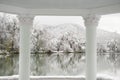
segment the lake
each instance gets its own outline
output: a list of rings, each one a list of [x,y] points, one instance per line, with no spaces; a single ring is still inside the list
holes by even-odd
[[[31,65],[31,75],[36,76],[74,76],[85,75],[85,53],[57,53],[49,54],[43,53],[45,54],[31,54],[31,61],[30,59]],[[115,55],[115,56],[108,54],[110,53],[106,53],[104,54],[100,54],[97,56],[97,60],[98,64],[97,65],[98,73],[103,74],[103,73],[106,74],[112,75],[118,73],[120,66],[120,55],[118,54]],[[14,75],[18,75],[19,63],[19,55],[17,54],[13,54],[15,55],[9,55],[11,56],[5,55],[0,55],[0,76],[7,76]]]

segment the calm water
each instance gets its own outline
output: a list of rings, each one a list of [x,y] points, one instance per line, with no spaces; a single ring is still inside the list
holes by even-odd
[[[40,76],[72,76],[70,75],[74,76],[83,75],[85,74],[85,54],[83,53],[54,53],[50,55],[48,54],[31,54],[31,75]],[[114,57],[116,58],[112,57],[111,59],[111,56],[107,54],[103,55],[99,55],[97,59],[98,63],[97,68],[99,73],[103,73],[103,72],[108,74],[111,73],[116,73],[118,70],[120,66],[120,56],[118,55]],[[3,55],[5,56],[1,55],[0,56],[0,76],[14,75],[18,75],[19,63],[19,55],[17,54],[14,55],[9,56]]]

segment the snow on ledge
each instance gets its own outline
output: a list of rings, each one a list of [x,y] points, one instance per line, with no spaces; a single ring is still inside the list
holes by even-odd
[[[85,80],[85,76],[81,75],[79,76],[30,76],[31,80],[41,80],[39,79],[44,80]],[[97,80],[114,80],[114,77],[106,74],[98,74],[97,76]],[[12,76],[0,76],[0,80],[18,80],[19,75],[18,77],[18,75],[14,75]]]

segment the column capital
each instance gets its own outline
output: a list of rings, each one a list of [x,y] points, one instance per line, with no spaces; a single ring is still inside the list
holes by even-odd
[[[87,27],[92,26],[93,27],[97,27],[98,25],[98,23],[100,19],[100,15],[90,14],[83,16],[85,26]]]
[[[25,24],[29,25],[30,23],[30,26],[33,22],[34,16],[33,15],[25,14],[22,14],[18,15],[19,22],[25,25]]]

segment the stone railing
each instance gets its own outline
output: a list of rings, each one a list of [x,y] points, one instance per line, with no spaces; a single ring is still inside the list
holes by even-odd
[[[32,76],[31,75],[30,80],[84,80],[86,79],[82,76],[83,77],[51,77],[53,76],[49,77],[45,77],[41,76],[43,77],[39,76]],[[2,76],[4,77],[0,77],[0,80],[19,80],[18,77],[19,76]]]
[[[61,76],[63,77],[59,76],[58,77],[48,76],[47,77],[41,76],[32,76],[31,75],[30,80],[85,80],[85,77],[83,76],[77,76],[79,77],[75,76],[76,77],[68,76]],[[2,76],[1,75],[0,80],[19,80],[18,77],[19,76]],[[98,77],[97,80],[114,80],[114,78],[110,76],[105,76],[107,75],[103,76],[104,75],[100,76],[96,76]]]

